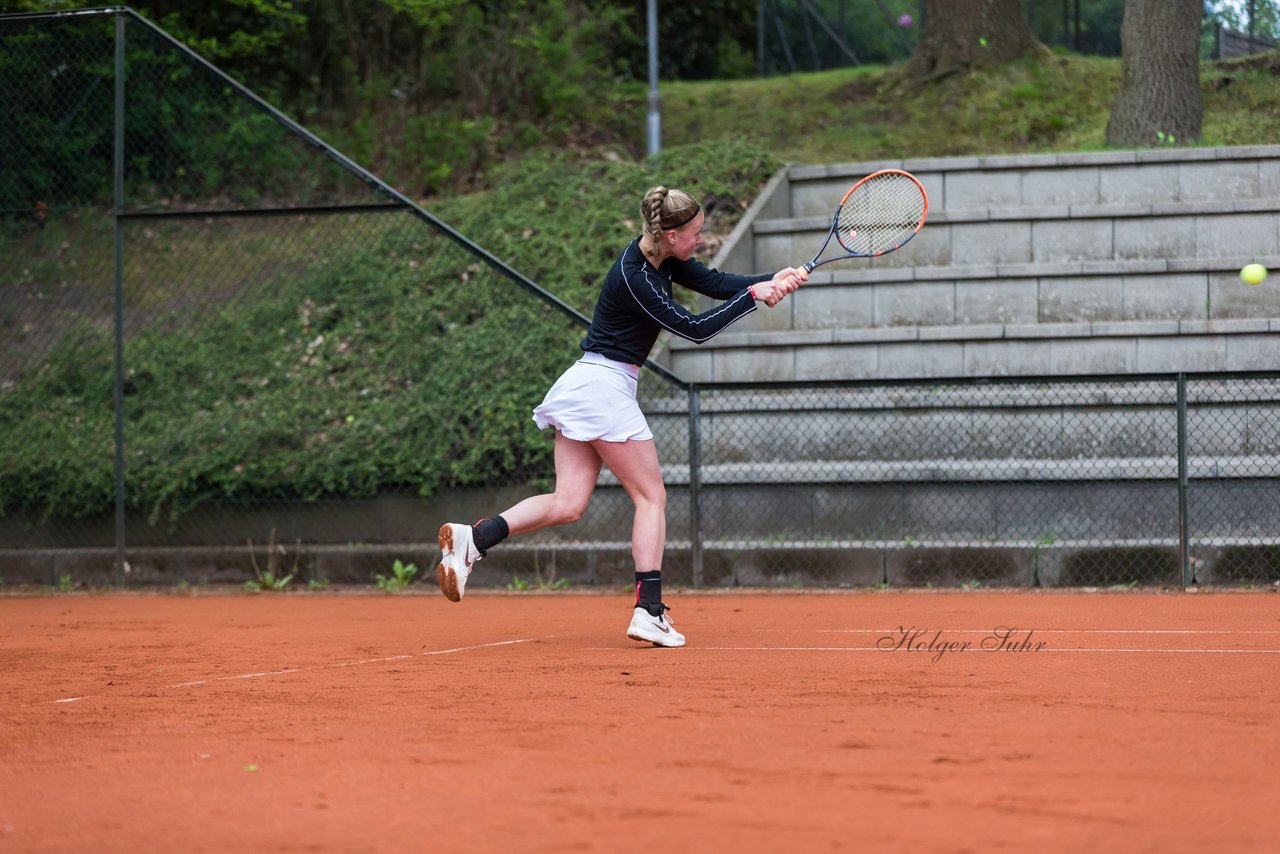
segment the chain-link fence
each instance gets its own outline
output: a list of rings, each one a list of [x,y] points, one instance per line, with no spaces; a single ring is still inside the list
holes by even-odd
[[[129,11],[99,10],[85,13],[0,16],[0,87],[13,95],[0,102],[0,245],[8,261],[0,277],[0,583],[190,583],[244,580],[257,567],[310,580],[370,581],[396,558],[428,567],[447,494],[495,493],[548,480],[551,450],[524,413],[494,409],[474,388],[545,388],[573,357],[583,318]]]
[[[1113,376],[748,386],[696,386],[696,467],[673,471],[671,479],[697,493],[701,559],[693,565],[705,584],[968,586],[1122,586],[1275,582],[1280,508],[1280,376],[1214,374],[1206,376]]]
[[[130,11],[0,17],[0,142],[0,366],[0,584],[198,584],[296,573],[299,583],[370,582],[398,560],[430,570],[438,524],[488,516],[553,483],[551,441],[534,427],[528,410],[574,356],[586,319],[262,102]],[[1280,579],[1280,376],[1252,374],[777,385],[688,385],[652,364],[640,385],[668,485],[668,577],[681,585],[854,586],[1263,584]],[[624,584],[630,580],[631,501],[606,471],[587,515],[579,523],[512,539],[490,553],[473,583],[480,585]]]

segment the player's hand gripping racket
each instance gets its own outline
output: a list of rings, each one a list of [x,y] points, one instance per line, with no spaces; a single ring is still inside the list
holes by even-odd
[[[920,231],[926,219],[928,207],[927,195],[919,180],[906,171],[888,169],[872,173],[856,183],[842,198],[836,210],[831,227],[822,246],[812,259],[804,265],[807,273],[821,265],[848,258],[875,257],[899,249]],[[822,258],[830,245],[832,250],[831,257]],[[833,236],[837,245],[831,246]]]

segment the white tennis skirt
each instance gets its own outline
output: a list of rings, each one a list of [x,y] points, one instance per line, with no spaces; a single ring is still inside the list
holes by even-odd
[[[599,354],[587,352],[556,381],[543,400],[533,411],[533,419],[541,430],[553,426],[567,438],[578,441],[603,440],[613,442],[653,439],[653,435],[636,400],[640,367],[612,360]]]

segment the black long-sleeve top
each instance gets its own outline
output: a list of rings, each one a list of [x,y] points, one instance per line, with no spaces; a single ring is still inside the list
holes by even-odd
[[[723,273],[693,260],[667,259],[656,269],[646,260],[636,237],[623,251],[606,275],[588,332],[581,344],[582,350],[599,353],[613,360],[636,365],[643,364],[663,329],[696,343],[704,342],[737,320],[756,310],[755,301],[746,289],[753,284],[771,279],[772,273],[750,276]],[[672,282],[699,293],[725,302],[701,314],[693,314],[672,298]]]

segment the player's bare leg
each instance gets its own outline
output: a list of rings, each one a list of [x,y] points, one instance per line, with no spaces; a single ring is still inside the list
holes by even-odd
[[[555,486],[553,492],[527,498],[502,513],[512,535],[526,533],[553,526],[569,524],[580,519],[587,507],[596,485],[601,468],[602,461],[592,444],[569,439],[557,430],[554,449],[555,467]]]
[[[601,468],[601,460],[589,443],[570,440],[557,431],[555,449],[556,485],[554,492],[527,498],[498,516],[480,520],[475,526],[449,522],[439,529],[438,540],[442,556],[437,568],[438,580],[442,593],[452,601],[461,601],[473,565],[484,556],[485,550],[508,536],[572,522],[580,518],[587,507]]]
[[[627,635],[633,639],[671,647],[684,645],[686,638],[672,627],[661,599],[660,575],[666,535],[666,490],[663,482],[654,440],[634,441],[620,443],[597,441],[593,444],[603,461],[618,478],[635,506],[632,533],[632,551],[636,569],[637,597]]]
[[[635,506],[632,533],[632,553],[637,571],[660,571],[665,548],[666,526],[666,494],[654,440],[610,442],[599,440],[592,443],[596,451],[620,482]]]

